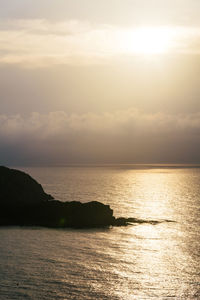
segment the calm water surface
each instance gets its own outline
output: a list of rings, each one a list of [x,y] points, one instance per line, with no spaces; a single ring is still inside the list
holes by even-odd
[[[42,184],[46,192],[50,193],[57,199],[64,201],[77,200],[83,202],[96,200],[108,204],[113,208],[115,216],[136,217],[145,219],[166,220],[176,221],[171,223],[166,222],[156,225],[144,224],[126,227],[92,230],[78,230],[62,229],[58,230],[42,228],[0,228],[0,299],[18,300],[29,299],[33,300],[74,299],[114,299],[126,300],[139,299],[200,299],[200,235],[199,231],[200,219],[200,168],[139,167],[131,166],[114,166],[110,167],[73,167],[51,168],[19,168],[30,174]]]

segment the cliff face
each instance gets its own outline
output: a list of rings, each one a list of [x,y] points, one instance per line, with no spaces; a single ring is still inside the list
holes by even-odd
[[[113,212],[108,205],[97,202],[79,203],[81,202],[66,202],[64,203],[59,201],[53,200],[53,197],[45,193],[42,186],[26,173],[4,167],[0,167],[0,225],[44,226],[53,227],[99,227],[113,225],[115,219],[113,216]]]

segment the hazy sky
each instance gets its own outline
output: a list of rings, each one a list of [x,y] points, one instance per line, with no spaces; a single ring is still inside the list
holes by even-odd
[[[200,163],[200,0],[49,0],[0,0],[0,156],[1,164],[55,164],[78,163]]]

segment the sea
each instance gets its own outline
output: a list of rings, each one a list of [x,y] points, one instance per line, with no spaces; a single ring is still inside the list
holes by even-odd
[[[34,177],[43,187],[45,191],[61,201],[99,201],[110,206],[113,210],[116,217],[133,217],[141,219],[162,221],[157,224],[144,223],[140,224],[133,224],[126,227],[115,227],[96,229],[55,229],[32,227],[0,227],[0,300],[11,300],[97,300],[190,299],[200,299],[200,165],[97,165],[87,166],[71,165],[69,166],[43,167],[16,167]]]

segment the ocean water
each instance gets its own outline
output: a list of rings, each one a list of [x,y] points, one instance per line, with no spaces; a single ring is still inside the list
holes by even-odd
[[[82,230],[60,229],[5,227],[0,228],[0,300],[19,300],[28,299],[40,300],[67,299],[87,300],[94,299],[107,300],[174,299],[200,299],[200,167],[142,166],[126,165],[118,166],[78,167],[20,168],[31,175],[42,184],[46,192],[50,193],[57,199],[64,201],[78,200],[82,202],[93,201],[100,201],[111,206],[115,216],[134,217],[145,219],[164,220],[171,220],[175,222],[165,222],[155,225],[147,224],[101,229]]]

